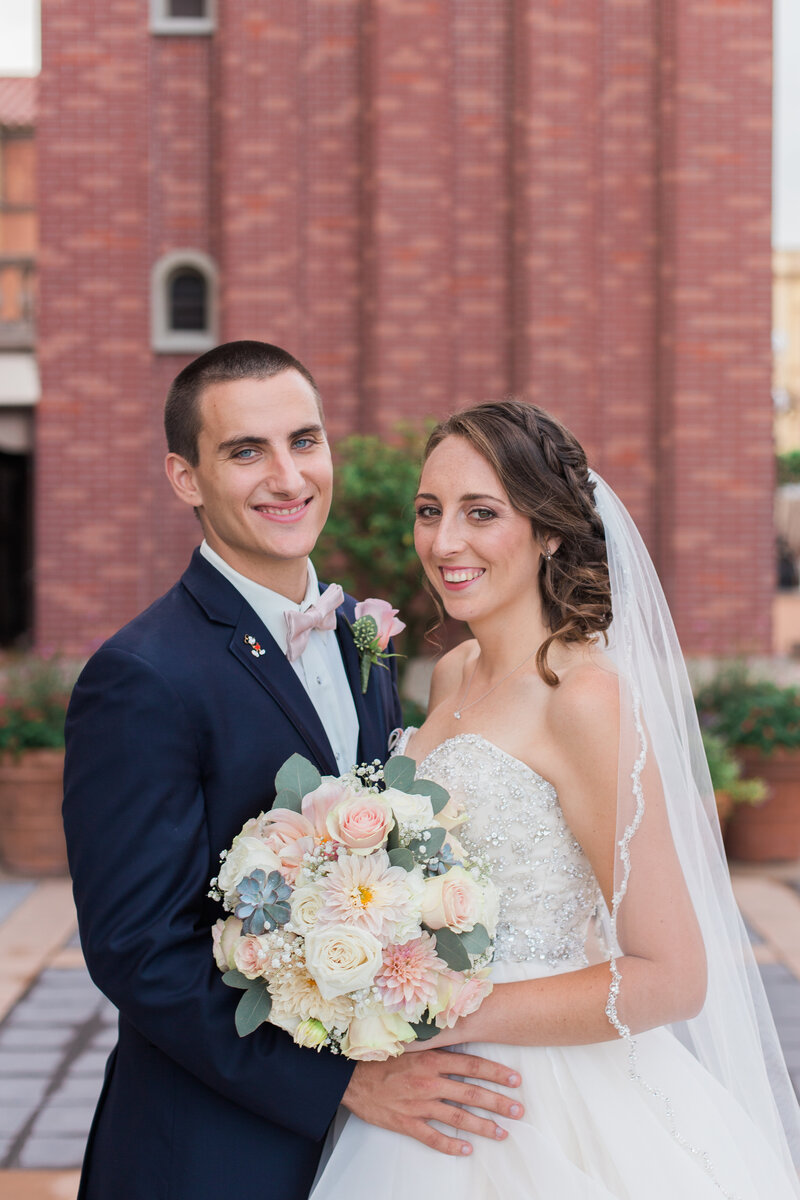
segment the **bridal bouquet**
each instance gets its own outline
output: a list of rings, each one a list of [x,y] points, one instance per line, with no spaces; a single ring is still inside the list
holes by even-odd
[[[244,1037],[266,1020],[288,1031],[299,1045],[341,1053],[350,1058],[380,1060],[401,1053],[405,1043],[430,1037],[476,1009],[492,988],[488,978],[497,916],[497,895],[484,862],[466,853],[451,830],[465,819],[443,787],[415,776],[415,762],[403,755],[357,768],[341,778],[322,777],[310,762],[295,753],[277,773],[275,807],[248,821],[221,859],[221,868],[210,893],[230,914],[213,928],[213,954],[226,984],[243,992],[236,1010],[236,1030]]]

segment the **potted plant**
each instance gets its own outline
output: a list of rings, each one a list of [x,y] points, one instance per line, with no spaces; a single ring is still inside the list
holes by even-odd
[[[724,669],[697,691],[696,702],[702,725],[707,731],[721,738],[735,754],[746,778],[759,778],[766,783],[767,798],[763,804],[736,804],[725,835],[729,857],[748,861],[765,861],[800,858],[800,688],[779,685],[771,680],[755,678],[744,667],[737,665]]]
[[[764,802],[767,797],[768,791],[765,781],[759,778],[743,778],[741,765],[723,738],[704,728],[701,730],[704,749],[714,790],[717,811],[723,833],[737,804],[757,805]]]
[[[2,670],[0,690],[0,859],[9,870],[22,874],[37,875],[63,874],[67,867],[61,812],[64,747],[64,721],[70,690],[70,679],[59,659],[29,656],[15,661]]]

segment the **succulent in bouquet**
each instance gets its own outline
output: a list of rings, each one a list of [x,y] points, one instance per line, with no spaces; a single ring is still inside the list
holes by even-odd
[[[234,1016],[239,1034],[245,1036],[267,1021],[288,1031],[299,1045],[341,1053],[353,1059],[383,1059],[398,1054],[411,1041],[430,1037],[476,1009],[491,989],[489,973],[497,915],[497,896],[484,861],[466,851],[453,831],[465,818],[445,789],[431,780],[417,779],[415,762],[404,756],[360,766],[341,778],[323,777],[309,761],[295,754],[278,770],[274,808],[248,821],[222,858],[210,895],[220,900],[229,915],[213,928],[213,954],[226,984],[243,992]]]

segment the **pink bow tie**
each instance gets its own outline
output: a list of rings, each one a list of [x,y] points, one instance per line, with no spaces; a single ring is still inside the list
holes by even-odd
[[[313,604],[304,612],[288,611],[284,613],[288,629],[287,648],[286,654],[289,661],[293,662],[302,655],[308,643],[312,629],[332,630],[336,628],[335,610],[344,601],[344,592],[340,585],[332,584],[321,594],[319,600]]]

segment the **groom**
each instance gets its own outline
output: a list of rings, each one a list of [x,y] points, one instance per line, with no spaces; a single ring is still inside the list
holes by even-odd
[[[498,1063],[431,1050],[383,1063],[357,1063],[296,1047],[286,1033],[268,1025],[239,1040],[232,1020],[238,995],[223,985],[212,955],[211,928],[220,910],[206,895],[220,856],[246,820],[273,803],[275,771],[294,751],[310,758],[323,774],[340,774],[356,762],[386,757],[388,733],[401,722],[394,674],[373,668],[366,695],[361,694],[358,657],[348,627],[355,603],[348,597],[338,611],[335,632],[316,628],[288,660],[285,612],[306,611],[320,596],[310,554],[328,516],[333,470],[318,393],[310,373],[284,350],[252,340],[219,346],[186,367],[173,382],[166,403],[167,473],[174,491],[199,517],[205,538],[179,583],[95,653],[76,686],[68,714],[64,814],[83,948],[92,978],[120,1010],[118,1045],[110,1057],[84,1163],[80,1200],[205,1200],[250,1190],[267,1200],[301,1200],[308,1195],[326,1131],[340,1102],[366,1120],[416,1137],[449,1154],[469,1153],[469,1142],[437,1132],[428,1122],[433,1116],[463,1132],[503,1137],[492,1116],[517,1116],[511,1098],[474,1080],[509,1086],[520,1082]]]

